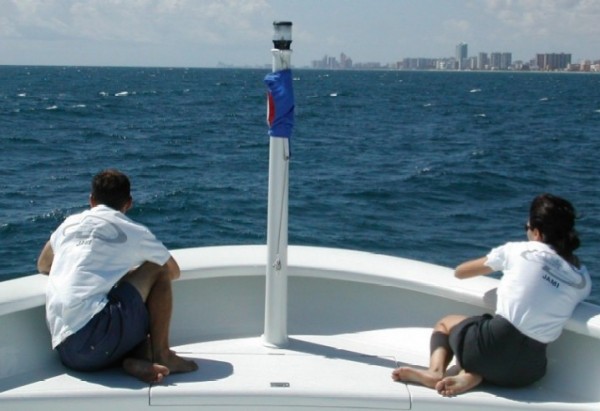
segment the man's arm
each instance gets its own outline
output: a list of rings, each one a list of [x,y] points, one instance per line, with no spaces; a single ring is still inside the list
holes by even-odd
[[[54,258],[54,254],[49,240],[45,245],[40,254],[38,258],[37,265],[38,271],[43,274],[49,274],[52,264]]]

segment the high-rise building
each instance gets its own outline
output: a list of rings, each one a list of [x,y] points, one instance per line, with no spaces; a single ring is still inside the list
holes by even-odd
[[[492,52],[490,55],[490,69],[494,70],[498,70],[501,68],[502,60],[502,53],[498,52]]]
[[[468,46],[468,44],[462,42],[456,46],[456,53],[455,55],[457,63],[457,69],[460,70],[467,68]]]
[[[340,64],[341,68],[345,69],[349,69],[352,68],[353,64],[352,59],[345,54],[346,53],[341,53],[340,58]]]
[[[503,70],[508,70],[512,64],[512,53],[508,52],[505,52],[501,54],[500,61],[500,69]]]
[[[483,52],[479,52],[478,55],[477,64],[477,68],[480,70],[485,70],[489,65],[489,61],[488,54]]]
[[[548,71],[559,70],[565,69],[571,62],[571,53],[547,53],[545,54],[536,54],[536,62],[539,69]]]
[[[403,61],[403,68],[409,70],[419,70],[432,69],[436,68],[437,59],[427,58],[405,58]]]

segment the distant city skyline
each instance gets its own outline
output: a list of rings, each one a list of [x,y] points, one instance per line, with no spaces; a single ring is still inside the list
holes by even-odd
[[[469,55],[467,43],[461,42],[455,46],[455,53],[453,57],[424,58],[420,57],[406,57],[392,63],[372,62],[354,62],[351,57],[342,52],[338,61],[336,57],[325,55],[322,59],[312,61],[311,67],[318,69],[402,69],[409,70],[413,69],[432,70],[517,70],[522,71],[526,70],[547,71],[573,71],[600,72],[600,60],[583,59],[578,62],[573,62],[571,53],[541,52],[526,60],[513,60],[511,51],[479,52],[475,55]]]

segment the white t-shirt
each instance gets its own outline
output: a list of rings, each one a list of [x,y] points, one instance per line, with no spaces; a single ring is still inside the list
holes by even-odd
[[[503,273],[497,292],[498,297],[496,313],[507,319],[522,333],[540,342],[548,343],[558,338],[566,322],[571,316],[577,304],[587,297],[591,290],[591,278],[585,266],[578,268],[571,265],[562,258],[547,244],[537,241],[511,242],[491,250],[487,257],[486,266]]]
[[[107,304],[107,295],[113,286],[130,270],[147,261],[162,265],[169,260],[170,254],[166,247],[144,226],[133,221],[120,212],[104,205],[100,205],[76,215],[69,216],[50,237],[54,258],[50,272],[46,295],[46,309],[48,325],[51,333],[53,349],[66,338],[80,329]]]

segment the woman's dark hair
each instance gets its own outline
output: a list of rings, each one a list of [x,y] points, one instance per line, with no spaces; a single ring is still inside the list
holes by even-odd
[[[576,212],[572,204],[568,201],[560,197],[545,193],[538,196],[532,201],[529,216],[529,224],[532,229],[536,228],[541,232],[543,242],[549,245],[563,258],[570,263],[579,266],[578,258],[572,253],[580,246],[579,236],[575,229]]]
[[[131,199],[130,190],[130,181],[126,175],[115,169],[107,169],[98,173],[92,180],[91,195],[99,204],[103,204],[116,210],[121,210],[124,205]]]

